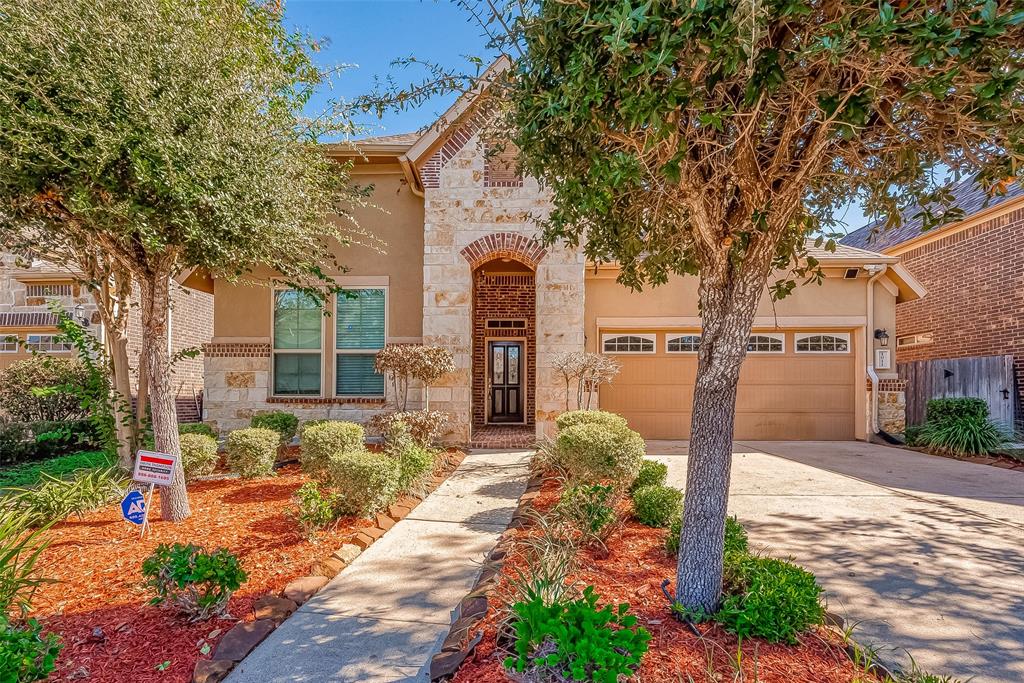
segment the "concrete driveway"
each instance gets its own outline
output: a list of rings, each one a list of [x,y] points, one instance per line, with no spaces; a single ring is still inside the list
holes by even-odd
[[[826,592],[830,609],[859,624],[857,639],[883,647],[883,658],[900,662],[908,651],[922,668],[980,682],[1024,682],[1024,473],[857,442],[745,442],[735,444],[729,508],[747,527],[752,546],[780,556],[790,556],[815,573]],[[686,443],[651,441],[648,454],[669,466],[669,484],[685,487]]]

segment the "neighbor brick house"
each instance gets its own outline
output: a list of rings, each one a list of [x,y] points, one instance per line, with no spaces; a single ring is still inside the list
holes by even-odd
[[[1016,423],[1024,424],[1024,272],[1024,191],[1018,183],[1007,186],[1005,193],[991,196],[969,176],[952,187],[953,204],[963,211],[963,218],[923,233],[919,206],[906,210],[900,227],[884,231],[876,224],[865,226],[842,240],[847,245],[875,250],[898,258],[929,292],[925,298],[900,303],[897,309],[896,353],[899,362],[1008,354],[1013,356],[1016,379]]]
[[[561,246],[543,247],[537,240],[536,218],[550,210],[550,200],[534,179],[521,177],[503,155],[488,154],[488,142],[481,137],[478,104],[473,95],[462,98],[428,132],[380,137],[327,149],[334,158],[354,161],[354,181],[374,185],[373,208],[356,209],[358,221],[388,244],[385,254],[358,245],[339,250],[338,259],[350,269],[329,275],[358,296],[332,298],[328,318],[310,300],[276,282],[272,272],[257,272],[266,288],[214,279],[214,338],[206,348],[206,419],[225,430],[247,425],[254,412],[284,408],[305,419],[326,417],[361,421],[393,408],[383,377],[373,372],[374,354],[386,343],[436,343],[452,349],[458,370],[431,391],[431,408],[449,412],[455,421],[449,440],[480,444],[524,444],[552,431],[553,420],[565,407],[565,383],[552,364],[561,352],[586,350],[615,355],[624,367],[613,383],[600,391],[600,406],[620,412],[646,437],[685,438],[688,434],[700,328],[695,277],[680,277],[644,293],[633,293],[615,282],[616,267],[587,265],[581,252]],[[775,305],[766,297],[759,308],[739,388],[736,434],[739,439],[863,439],[874,430],[872,387],[885,405],[899,406],[899,383],[873,333],[876,328],[894,328],[896,302],[917,299],[923,290],[894,258],[846,246],[833,253],[816,250],[826,276],[821,286],[808,285]]]

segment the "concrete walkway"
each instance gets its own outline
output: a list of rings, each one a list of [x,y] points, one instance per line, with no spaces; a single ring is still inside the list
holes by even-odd
[[[922,668],[979,682],[1024,682],[1024,473],[962,462],[899,449],[854,442],[761,442],[735,444],[729,509],[747,526],[752,547],[791,557],[815,573],[826,592],[830,609],[858,624],[857,639],[889,647],[882,658],[905,660],[904,650],[909,651]],[[683,488],[686,474],[686,443],[649,442],[649,454],[670,466],[669,483]]]
[[[473,451],[452,475],[405,519],[397,524],[259,645],[226,679],[230,683],[264,683],[310,681],[372,682],[429,681],[429,661],[449,629],[452,611],[471,588],[483,560],[507,526],[525,486],[530,452]]]

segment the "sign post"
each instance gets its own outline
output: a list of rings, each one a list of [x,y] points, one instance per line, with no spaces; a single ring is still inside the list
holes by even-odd
[[[145,499],[139,491],[130,492],[122,502],[122,515],[129,521],[135,524],[141,524],[142,528],[140,536],[144,536],[148,527],[148,514],[152,501],[155,485],[168,485],[172,482],[174,470],[178,463],[178,455],[168,454],[140,450],[136,456],[133,478],[137,482],[150,484]],[[141,519],[137,521],[129,516],[130,511],[136,518],[141,507]]]

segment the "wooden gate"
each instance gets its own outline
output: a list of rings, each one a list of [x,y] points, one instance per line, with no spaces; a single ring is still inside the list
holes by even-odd
[[[1015,406],[1017,394],[1013,369],[1013,357],[1008,355],[939,359],[898,363],[898,377],[907,381],[906,392],[906,419],[908,424],[917,425],[924,421],[927,401],[933,398],[956,397],[974,397],[983,399],[988,403],[992,419],[1008,427],[1014,424]]]

